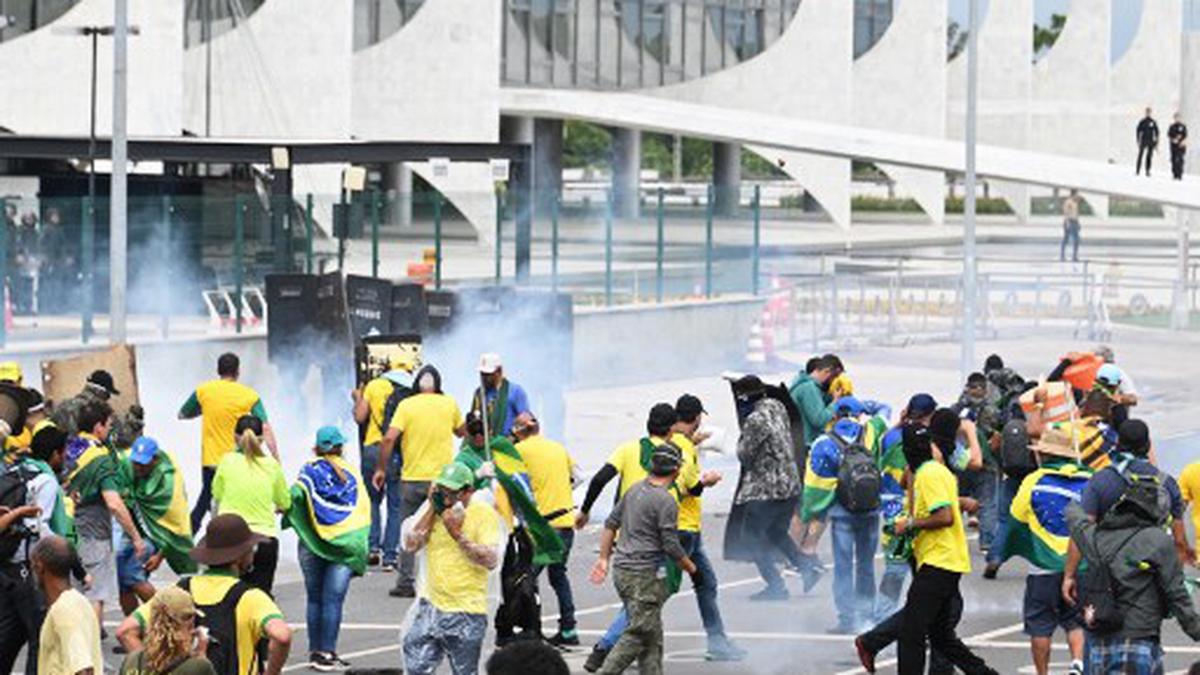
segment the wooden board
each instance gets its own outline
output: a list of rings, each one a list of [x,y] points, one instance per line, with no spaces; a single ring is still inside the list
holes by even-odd
[[[115,412],[125,412],[131,405],[140,403],[137,380],[135,347],[128,345],[118,345],[106,350],[91,352],[75,357],[41,362],[43,394],[47,401],[60,402],[75,396],[82,390],[89,375],[95,370],[102,369],[112,374],[115,387],[121,392],[109,401]]]

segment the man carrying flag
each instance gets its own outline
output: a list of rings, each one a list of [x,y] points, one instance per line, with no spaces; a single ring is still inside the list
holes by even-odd
[[[555,530],[540,512],[535,499],[527,467],[521,454],[507,437],[493,435],[488,445],[490,453],[484,450],[484,421],[477,411],[472,411],[466,423],[467,435],[454,461],[472,469],[476,475],[475,489],[488,489],[493,479],[503,488],[494,491],[497,510],[509,526],[511,533],[506,547],[501,570],[502,601],[495,615],[496,643],[501,646],[517,638],[514,628],[522,629],[519,637],[541,639],[540,602],[537,590],[536,567],[562,562],[566,547]]]
[[[1051,425],[1032,447],[1039,465],[1038,469],[1024,478],[1011,505],[1011,518],[1005,541],[1003,560],[1017,555],[1023,557],[1031,564],[1024,595],[1024,631],[1029,635],[1034,666],[1038,675],[1048,675],[1053,632],[1060,626],[1065,630],[1071,655],[1071,675],[1082,675],[1084,636],[1077,607],[1067,602],[1060,593],[1070,533],[1066,516],[1067,507],[1080,501],[1082,492],[1092,475],[1090,470],[1081,465],[1069,429]]]
[[[493,436],[510,437],[515,419],[519,414],[531,412],[527,393],[520,385],[507,379],[504,374],[502,361],[500,355],[495,353],[485,353],[480,356],[479,370],[484,391],[484,401],[486,402],[487,426]],[[480,390],[476,389],[472,399],[472,411],[481,412]]]
[[[122,608],[128,616],[139,604],[153,597],[155,589],[147,577],[165,560],[175,573],[180,575],[196,573],[197,567],[189,556],[193,542],[188,504],[183,477],[173,457],[151,437],[141,436],[134,441],[128,455],[128,462],[122,462],[125,483],[129,486],[129,500],[138,526],[148,540],[146,557],[140,560],[128,546],[118,553],[118,572]]]
[[[345,598],[351,577],[363,575],[366,571],[370,525],[370,500],[363,478],[342,456],[345,438],[337,427],[325,426],[318,430],[314,447],[316,458],[305,464],[291,489],[292,501],[284,522],[295,530],[299,539],[298,555],[308,597],[307,628],[311,668],[322,671],[343,670],[350,665],[338,657],[336,648]]]

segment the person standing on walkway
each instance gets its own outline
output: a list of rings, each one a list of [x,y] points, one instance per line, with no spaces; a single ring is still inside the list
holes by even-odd
[[[766,395],[765,387],[758,377],[751,375],[734,382],[735,395],[745,404],[754,406],[745,421],[738,441],[737,454],[741,467],[740,481],[734,496],[734,506],[744,508],[744,534],[727,527],[726,558],[735,549],[748,549],[734,552],[751,557],[767,587],[749,597],[752,601],[785,601],[789,595],[777,565],[779,557],[801,572],[805,593],[819,581],[821,574],[815,555],[803,556],[787,532],[801,493],[799,469],[795,460],[787,411],[782,403]],[[730,544],[731,537],[743,536],[746,541]]]
[[[202,490],[191,513],[192,533],[199,533],[204,517],[211,508],[213,480],[221,460],[237,443],[235,427],[244,415],[253,415],[262,422],[262,435],[273,457],[278,458],[278,447],[260,396],[255,390],[239,382],[240,372],[240,359],[234,353],[224,353],[217,360],[217,378],[201,385],[191,394],[179,411],[178,418],[182,420],[202,417],[201,459],[202,469]]]
[[[309,645],[309,666],[323,672],[343,670],[350,665],[337,655],[337,645],[345,599],[352,576],[362,576],[367,568],[370,501],[362,477],[343,458],[344,437],[336,427],[326,426],[318,430],[313,450],[317,458],[304,465],[292,490],[292,501],[285,521],[298,535],[298,557],[306,589],[306,622]]]
[[[352,391],[355,421],[364,427],[360,460],[361,475],[367,478],[366,486],[370,500],[371,525],[370,529],[368,566],[382,565],[385,572],[394,572],[399,553],[399,537],[401,521],[400,477],[401,469],[401,453],[393,453],[386,474],[385,487],[377,491],[370,480],[378,465],[381,441],[388,425],[387,412],[394,412],[395,408],[412,390],[412,377],[410,372],[404,369],[393,368],[370,381],[362,388]],[[386,500],[386,510],[381,514],[380,507]]]
[[[402,458],[400,491],[401,499],[401,517],[406,520],[412,517],[427,497],[432,482],[443,468],[454,459],[454,439],[466,434],[463,416],[455,400],[442,392],[440,374],[432,365],[426,365],[419,370],[415,378],[416,392],[399,403],[380,443],[379,460],[371,480],[376,490],[383,490],[386,484],[386,472],[398,439]],[[415,559],[412,553],[401,550],[396,585],[388,592],[392,597],[415,598]]]
[[[1172,175],[1175,180],[1182,180],[1187,149],[1188,130],[1181,117],[1180,113],[1176,111],[1172,125],[1168,129],[1168,137],[1171,156]]]
[[[617,590],[630,622],[599,671],[600,675],[620,675],[636,660],[641,675],[661,675],[663,650],[662,608],[670,593],[667,579],[660,571],[669,561],[688,574],[696,574],[696,566],[687,556],[678,536],[678,502],[670,492],[681,468],[681,452],[668,441],[652,449],[649,477],[631,487],[624,495],[606,520],[600,543],[600,552],[590,576],[593,583],[602,584],[607,577],[611,558]]]
[[[1135,133],[1138,149],[1137,164],[1135,168],[1135,175],[1140,174],[1144,157],[1145,174],[1148,178],[1151,174],[1151,161],[1159,140],[1159,127],[1153,117],[1151,107],[1146,107],[1144,116],[1137,125]]]
[[[1003,561],[1013,556],[1023,556],[1029,563],[1023,602],[1024,631],[1030,638],[1032,660],[1037,675],[1048,675],[1053,635],[1058,626],[1065,631],[1071,660],[1069,675],[1083,675],[1084,636],[1077,606],[1066,602],[1060,592],[1070,532],[1066,526],[1066,509],[1076,503],[1092,473],[1079,460],[1080,456],[1068,431],[1051,428],[1032,446],[1039,468],[1024,478],[1011,505],[1012,520],[1002,554]]]
[[[464,464],[452,462],[445,465],[428,489],[429,498],[420,504],[416,513],[404,522],[401,544],[409,555],[424,551],[426,571],[418,600],[409,609],[410,626],[403,638],[404,669],[409,675],[433,675],[445,657],[453,675],[476,675],[487,628],[488,576],[500,564],[501,526],[499,513],[485,500],[472,498],[475,492],[476,473]]]
[[[562,561],[537,570],[538,576],[544,568],[558,601],[559,611],[559,631],[547,641],[556,647],[580,645],[576,627],[574,598],[567,567],[570,550],[574,539],[575,510],[572,489],[575,482],[576,464],[564,446],[541,435],[539,421],[530,413],[522,413],[514,420],[513,431],[518,440],[515,447],[525,461],[535,500],[541,512],[562,539],[564,552]]]
[[[236,422],[237,451],[226,454],[217,468],[212,484],[212,497],[216,504],[215,514],[238,514],[261,539],[255,549],[252,568],[242,579],[246,582],[270,595],[272,591],[279,556],[278,515],[287,511],[291,505],[291,497],[283,471],[278,461],[263,450],[265,423],[256,415],[245,415]]]
[[[485,353],[480,356],[479,370],[485,390],[486,409],[489,433],[494,436],[511,436],[513,424],[517,416],[531,411],[527,393],[520,385],[507,379],[504,374],[502,361],[500,355],[495,353]],[[472,399],[472,411],[480,411],[480,392],[477,387]]]
[[[69,578],[76,554],[66,539],[56,536],[50,536],[40,540],[30,553],[31,569],[45,598],[48,609],[40,630],[37,661],[39,675],[103,675],[104,671],[99,622],[92,613],[87,599],[72,587]]]
[[[900,675],[925,675],[927,642],[967,675],[995,675],[995,671],[964,645],[954,632],[961,614],[961,596],[959,585],[962,575],[970,573],[970,560],[958,497],[957,481],[950,469],[933,458],[933,444],[929,430],[911,425],[905,428],[903,442],[907,462],[913,469],[911,518],[898,518],[895,523],[896,536],[914,531],[913,549],[916,571],[906,602],[898,649]]]
[[[1078,262],[1078,253],[1081,235],[1081,226],[1079,218],[1079,198],[1077,190],[1071,190],[1069,194],[1063,201],[1062,205],[1063,227],[1063,236],[1060,246],[1060,262],[1064,262],[1068,244],[1072,245],[1072,262]]]

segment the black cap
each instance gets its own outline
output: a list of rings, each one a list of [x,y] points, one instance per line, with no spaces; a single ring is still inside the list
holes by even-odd
[[[996,354],[990,354],[985,361],[984,368],[984,372],[990,372],[994,370],[1000,370],[1005,367],[1002,358]]]
[[[106,370],[95,370],[88,377],[87,382],[102,388],[110,395],[119,395],[120,391],[116,389],[112,375]]]
[[[694,395],[688,394],[684,394],[676,401],[675,410],[679,420],[690,422],[694,420],[701,414],[706,412],[700,399]]]
[[[658,403],[653,406],[649,413],[647,421],[647,428],[648,432],[654,435],[665,435],[678,420],[678,416],[674,407],[667,403]]]
[[[1128,419],[1120,425],[1118,435],[1118,449],[1139,456],[1144,456],[1148,454],[1150,443],[1150,436],[1148,427],[1141,419]]]

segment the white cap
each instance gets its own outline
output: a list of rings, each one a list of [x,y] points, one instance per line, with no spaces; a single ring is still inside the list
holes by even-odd
[[[502,368],[502,361],[500,355],[495,353],[485,353],[481,355],[479,365],[479,373],[487,375],[493,374]]]

